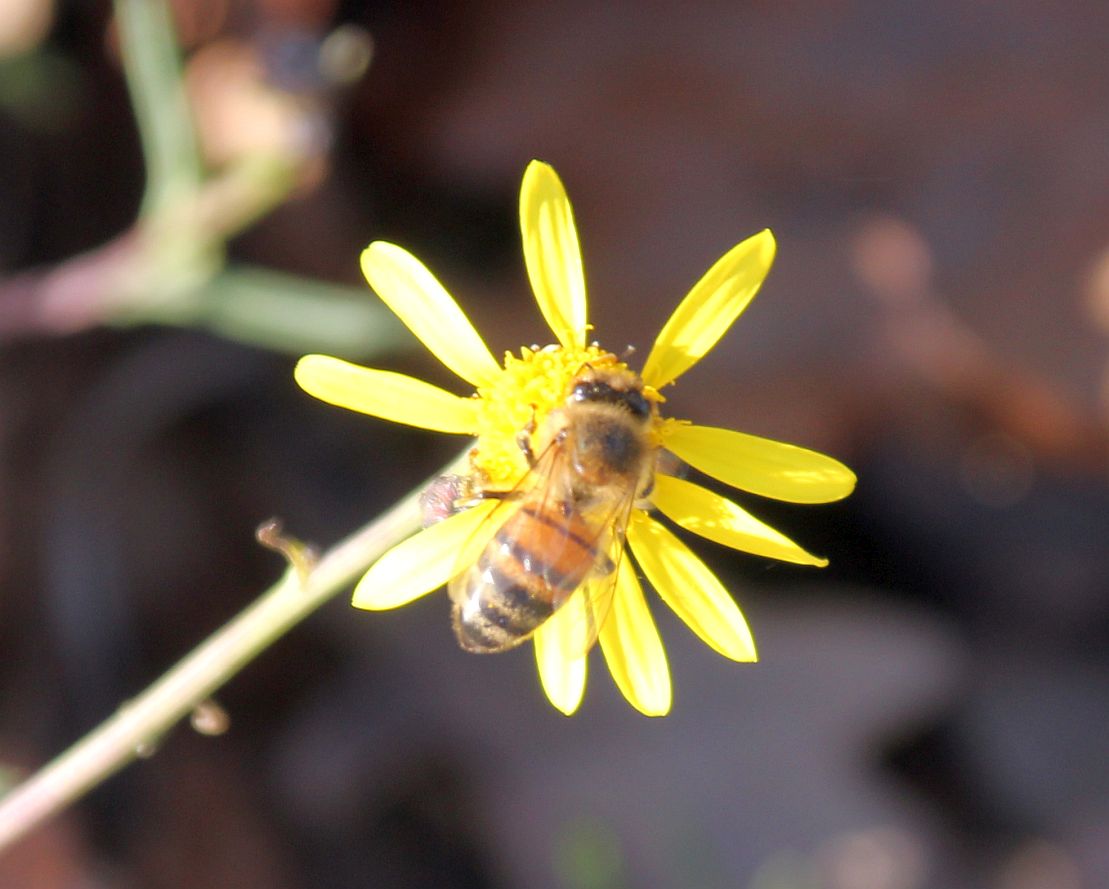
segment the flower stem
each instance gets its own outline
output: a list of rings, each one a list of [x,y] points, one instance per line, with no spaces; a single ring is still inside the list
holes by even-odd
[[[385,551],[420,528],[418,497],[426,485],[408,495],[394,507],[323,554],[304,578],[293,566],[255,602],[193,650],[141,694],[123,704],[115,714],[51,762],[0,799],[0,851],[157,744],[167,732],[286,631],[350,585]],[[463,454],[443,472],[465,472],[467,454]]]

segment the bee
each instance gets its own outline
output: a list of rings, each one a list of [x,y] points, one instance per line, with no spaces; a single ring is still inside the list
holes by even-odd
[[[589,624],[584,650],[594,641],[614,590],[630,512],[637,501],[650,492],[658,450],[650,432],[657,413],[657,404],[645,394],[641,377],[622,367],[587,366],[572,379],[563,404],[550,412],[538,429],[533,421],[517,439],[531,469],[484,521],[474,537],[487,543],[448,586],[452,602],[452,625],[462,648],[470,652],[494,653],[521,645],[577,591],[587,589]]]

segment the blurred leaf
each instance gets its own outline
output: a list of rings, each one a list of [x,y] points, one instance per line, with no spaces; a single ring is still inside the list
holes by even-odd
[[[82,88],[79,71],[72,61],[63,55],[45,50],[39,50],[24,55],[0,59],[0,111],[7,112],[32,129],[55,133],[64,131],[73,120],[81,104]]]
[[[316,350],[351,359],[365,359],[386,350],[411,343],[407,332],[392,314],[383,307],[367,289],[333,285],[261,268],[239,266],[223,272],[203,290],[203,304],[200,310],[202,323],[224,336],[296,355]]]

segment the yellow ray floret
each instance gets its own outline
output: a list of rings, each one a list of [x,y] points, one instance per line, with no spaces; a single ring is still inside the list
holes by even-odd
[[[533,637],[538,670],[543,687],[551,703],[565,715],[571,715],[577,710],[583,697],[586,679],[586,660],[584,647],[576,644],[588,622],[585,596],[574,595],[548,620],[538,628]],[[567,653],[576,649],[578,653],[571,657]]]
[[[431,272],[417,259],[401,247],[381,241],[372,243],[362,254],[361,266],[368,283],[393,312],[442,363],[460,377],[475,386],[483,385],[496,378],[500,368],[480,336],[464,313]]]
[[[611,675],[624,697],[645,716],[663,716],[669,712],[671,704],[671,684],[668,664],[662,642],[631,564],[627,562],[621,566],[611,613],[601,627],[599,641]]]
[[[754,641],[748,626],[735,602],[709,568],[667,529],[640,511],[632,517],[628,532],[628,540],[635,558],[651,585],[672,610],[707,644],[728,658],[738,661],[756,661],[757,657]]]
[[[770,269],[775,253],[775,240],[769,230],[764,230],[737,245],[716,262],[696,284],[675,310],[657,337],[642,371],[642,377],[648,385],[659,388],[673,381],[707,354],[743,311],[757,292]]]
[[[559,177],[549,165],[533,160],[527,168],[521,190],[520,220],[526,266],[534,294],[542,314],[561,345],[568,349],[583,349],[586,341],[586,292],[579,243],[571,206]]]
[[[738,550],[779,560],[822,567],[827,564],[827,560],[808,553],[788,538],[752,516],[736,504],[704,488],[685,480],[659,474],[655,478],[655,488],[651,496],[652,503],[665,515],[683,528],[706,538]]]
[[[428,383],[402,374],[362,367],[332,356],[310,355],[299,360],[294,372],[295,381],[306,391],[325,402],[395,422],[446,433],[473,434],[478,424],[478,402],[474,399],[461,398]]]
[[[445,585],[458,571],[460,553],[495,506],[495,501],[484,501],[473,508],[448,518],[393,547],[374,563],[358,583],[354,591],[353,604],[357,607],[373,610],[386,610],[402,606]]]
[[[856,483],[856,475],[841,463],[823,454],[796,446],[732,430],[668,421],[663,424],[661,431],[664,446],[685,462],[709,476],[741,490],[788,502],[814,504],[836,501],[850,494]]]

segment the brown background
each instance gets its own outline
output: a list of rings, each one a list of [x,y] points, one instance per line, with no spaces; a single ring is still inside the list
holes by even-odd
[[[438,272],[498,352],[543,336],[520,259],[515,210],[519,176],[532,156],[554,163],[575,202],[597,335],[610,348],[646,347],[676,301],[714,259],[740,239],[768,225],[780,241],[777,264],[757,301],[728,337],[670,396],[674,414],[818,447],[847,461],[861,477],[857,494],[839,506],[797,508],[750,498],[743,502],[833,564],[819,573],[698,546],[751,617],[763,662],[739,667],[715,656],[657,607],[676,687],[672,717],[646,721],[623,703],[597,658],[580,715],[565,721],[542,700],[529,651],[481,660],[456,649],[441,595],[395,613],[366,615],[337,600],[249,666],[221,695],[232,729],[214,740],[184,730],[0,861],[0,885],[30,887],[749,887],[753,889],[1076,889],[1109,885],[1109,680],[1106,336],[1109,313],[1109,8],[1103,2],[485,3],[204,2],[179,10],[191,65],[218,40],[261,61],[272,90],[313,95],[312,113],[281,124],[313,126],[313,171],[295,197],[231,244],[233,258],[357,286],[357,252],[375,237],[402,242]],[[333,410],[302,395],[290,381],[293,359],[194,331],[151,326],[47,336],[9,322],[0,349],[0,762],[24,770],[45,762],[252,599],[279,571],[278,559],[252,543],[254,525],[278,514],[294,534],[326,545],[375,514],[442,462],[458,443]],[[136,214],[143,167],[105,4],[64,4],[28,52],[53,66],[0,72],[0,272],[39,271],[118,236]],[[328,93],[308,75],[320,38],[344,23],[373,35],[374,63],[356,84]],[[265,129],[244,110],[210,124],[212,158]],[[450,385],[436,364],[417,348],[375,360]],[[198,114],[233,87],[197,94]],[[17,298],[0,283],[0,314]]]

